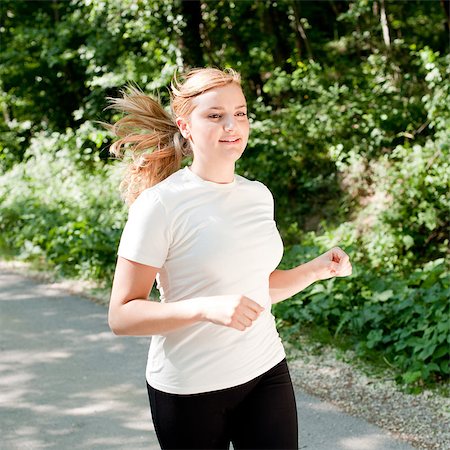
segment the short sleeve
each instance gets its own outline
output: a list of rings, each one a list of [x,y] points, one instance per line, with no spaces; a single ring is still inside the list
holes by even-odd
[[[263,192],[265,202],[270,209],[270,214],[272,219],[274,219],[274,199],[273,195],[271,191],[266,185],[261,182],[256,180],[255,183],[260,187],[262,192]]]
[[[139,263],[159,268],[162,267],[167,257],[170,240],[170,231],[165,208],[161,201],[157,191],[152,188],[141,193],[129,209],[128,218],[122,233],[117,254],[122,257]]]

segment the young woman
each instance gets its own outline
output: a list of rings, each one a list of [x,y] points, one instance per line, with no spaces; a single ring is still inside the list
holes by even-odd
[[[110,147],[113,154],[122,156],[125,143],[131,157],[128,172],[122,184],[124,194],[130,204],[129,215],[121,238],[109,309],[109,324],[114,333],[122,335],[152,335],[146,372],[147,386],[153,422],[161,447],[165,449],[228,449],[231,441],[235,449],[293,449],[298,447],[298,429],[295,399],[282,343],[276,330],[271,304],[287,299],[318,280],[351,274],[350,258],[338,247],[314,259],[290,270],[276,270],[282,257],[283,245],[273,217],[273,198],[266,185],[235,174],[235,163],[243,154],[249,135],[249,122],[239,74],[231,69],[204,68],[191,70],[180,80],[175,75],[171,87],[171,115],[156,101],[135,88],[121,98],[111,99],[113,107],[128,113],[111,128],[120,139]],[[156,278],[161,302],[148,301],[148,294]],[[180,169],[183,156],[193,154],[192,165]]]

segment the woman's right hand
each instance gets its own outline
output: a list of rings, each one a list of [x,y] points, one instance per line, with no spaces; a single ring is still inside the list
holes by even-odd
[[[208,297],[199,299],[200,303],[201,312],[203,320],[211,322],[215,324],[230,327],[242,331],[251,326],[252,324],[259,316],[264,309],[261,305],[247,297],[242,295],[224,295],[220,296]]]

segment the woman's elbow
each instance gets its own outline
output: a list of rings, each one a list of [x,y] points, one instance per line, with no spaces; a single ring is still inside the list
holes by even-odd
[[[117,335],[124,335],[125,333],[123,327],[121,324],[120,316],[119,312],[115,309],[110,308],[109,310],[108,317],[108,323],[109,327],[114,334]]]

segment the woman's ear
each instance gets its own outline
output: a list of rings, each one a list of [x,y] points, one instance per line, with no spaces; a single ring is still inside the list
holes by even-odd
[[[178,117],[176,120],[176,124],[178,127],[180,131],[180,132],[184,138],[189,138],[190,133],[189,126],[185,119],[181,117]]]

